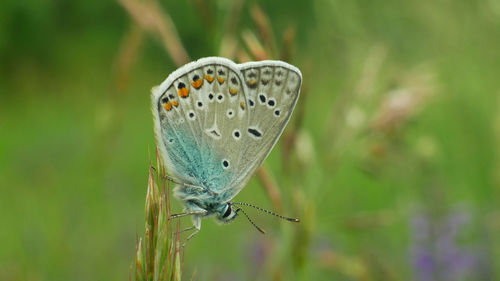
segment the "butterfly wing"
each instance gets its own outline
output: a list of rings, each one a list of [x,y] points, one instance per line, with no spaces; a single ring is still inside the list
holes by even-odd
[[[212,57],[202,59],[185,65],[174,72],[158,87],[154,89],[152,94],[154,122],[156,139],[164,162],[168,171],[182,182],[204,187],[212,191],[217,192],[225,189],[237,173],[236,168],[246,145],[243,140],[244,134],[248,127],[249,115],[245,91],[244,79],[237,65],[231,61],[223,58]]]
[[[241,154],[237,173],[225,190],[230,201],[247,183],[261,165],[274,146],[290,118],[298,98],[302,81],[302,76],[300,70],[289,64],[279,61],[262,61],[239,64],[238,67],[243,76],[246,87],[246,97],[248,105],[249,121],[248,126],[245,131],[245,145]]]

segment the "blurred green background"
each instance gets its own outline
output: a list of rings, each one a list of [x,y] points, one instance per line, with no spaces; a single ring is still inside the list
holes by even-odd
[[[143,235],[144,207],[150,156],[154,157],[154,140],[149,96],[151,87],[159,84],[183,61],[182,50],[193,60],[204,56],[223,55],[238,61],[268,58],[285,60],[301,68],[304,77],[303,92],[288,128],[266,162],[265,171],[280,193],[274,199],[256,177],[236,199],[271,209],[280,208],[284,215],[301,217],[302,223],[293,225],[249,210],[255,221],[269,233],[264,237],[242,218],[229,225],[219,226],[211,219],[204,220],[201,232],[189,243],[184,257],[184,280],[198,280],[500,280],[500,212],[499,208],[500,158],[500,4],[499,0],[477,1],[324,1],[237,1],[221,0],[159,1],[24,1],[2,0],[0,8],[0,280],[127,280],[134,257],[136,237]],[[182,210],[176,201],[173,212]]]

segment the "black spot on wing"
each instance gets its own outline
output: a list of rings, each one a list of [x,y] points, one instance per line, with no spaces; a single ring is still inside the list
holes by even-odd
[[[262,135],[262,131],[261,133],[258,129],[254,128],[249,128],[248,130],[249,134],[253,135],[255,137],[260,138]]]
[[[260,93],[259,98],[262,103],[265,103],[266,102],[266,98],[265,95],[261,94]]]

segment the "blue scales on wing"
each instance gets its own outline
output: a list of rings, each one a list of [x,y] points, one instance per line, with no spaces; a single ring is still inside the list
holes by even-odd
[[[153,91],[153,111],[155,118],[155,131],[163,159],[169,173],[174,177],[185,183],[204,188],[216,194],[228,189],[228,186],[236,176],[244,145],[243,136],[248,127],[249,118],[245,95],[244,79],[233,62],[222,60],[207,60],[203,63],[188,64],[170,75],[164,83]],[[185,202],[192,199],[205,200],[211,198],[211,194],[199,189],[181,187],[176,190],[176,196]],[[212,198],[215,201],[224,201],[224,198]]]

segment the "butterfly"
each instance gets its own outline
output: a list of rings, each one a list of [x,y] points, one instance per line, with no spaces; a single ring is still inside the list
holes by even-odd
[[[203,217],[215,216],[220,223],[228,223],[234,220],[241,211],[258,230],[265,232],[254,224],[241,207],[250,206],[290,221],[298,221],[298,219],[287,218],[247,203],[232,202],[233,198],[242,190],[271,151],[284,129],[298,100],[302,79],[302,75],[299,69],[285,62],[270,60],[237,64],[228,59],[219,57],[207,57],[184,65],[169,75],[162,84],[152,89],[152,106],[155,134],[162,161],[170,175],[168,179],[178,183],[174,190],[174,196],[185,205],[185,213],[172,216],[176,217],[192,215],[194,232],[187,238],[186,242],[201,230],[201,221]]]

